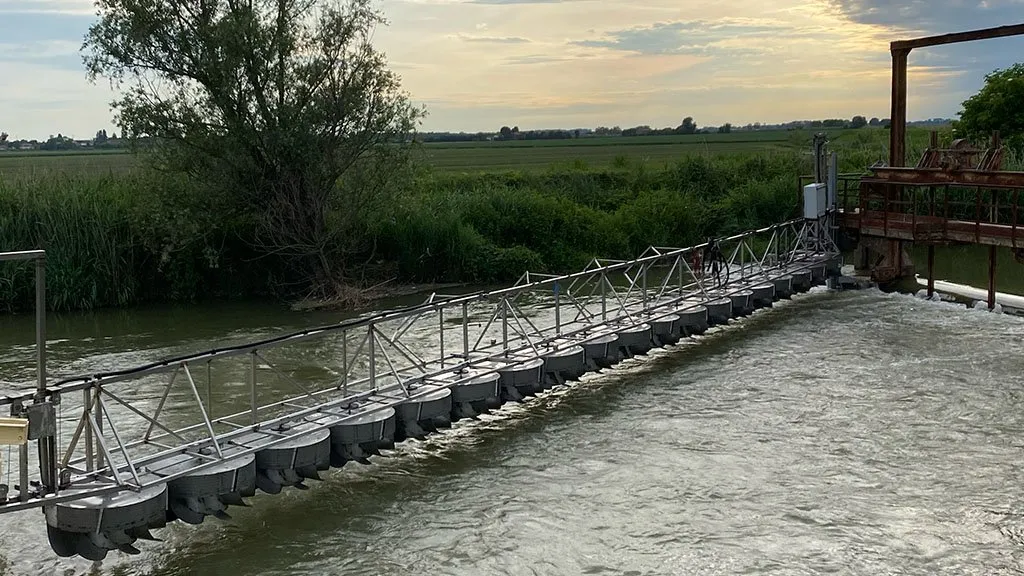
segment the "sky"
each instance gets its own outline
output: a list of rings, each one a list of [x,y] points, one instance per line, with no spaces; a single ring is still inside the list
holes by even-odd
[[[699,125],[774,123],[800,119],[888,116],[890,68],[888,44],[892,40],[1024,22],[1024,0],[377,0],[389,24],[376,30],[373,38],[413,101],[427,108],[422,131],[497,131],[503,124],[528,129],[650,125],[654,127],[676,126],[688,115]],[[117,96],[107,82],[88,82],[79,52],[85,32],[96,17],[91,0],[0,0],[0,129],[15,138],[42,139],[57,133],[88,139],[99,129],[117,132],[109,103]],[[910,55],[909,118],[955,117],[962,101],[981,88],[985,74],[1023,60],[1024,38],[1011,38],[916,50]]]

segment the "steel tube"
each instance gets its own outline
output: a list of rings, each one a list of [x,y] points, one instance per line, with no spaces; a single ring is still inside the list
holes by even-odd
[[[989,253],[988,286],[988,298],[987,303],[989,310],[993,310],[995,307],[995,280],[997,257],[996,246],[989,246]]]
[[[927,278],[928,282],[927,287],[927,295],[930,299],[934,294],[934,283],[935,279],[934,275],[935,247],[934,245],[928,245],[927,262]]]
[[[257,352],[255,349],[250,353],[249,372],[250,402],[251,423],[254,427],[258,422],[258,410],[257,387]]]

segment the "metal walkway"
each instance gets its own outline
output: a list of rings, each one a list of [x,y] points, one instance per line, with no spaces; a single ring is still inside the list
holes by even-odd
[[[43,507],[52,549],[59,555],[102,560],[111,549],[137,554],[136,541],[172,520],[201,523],[207,515],[226,517],[226,509],[258,491],[274,494],[352,460],[361,461],[408,438],[420,438],[461,418],[471,417],[579,378],[583,373],[610,366],[621,360],[708,329],[837,276],[840,260],[833,238],[834,212],[819,219],[800,219],[720,240],[722,268],[714,275],[695,270],[706,246],[651,249],[632,261],[595,260],[582,271],[558,277],[527,273],[511,288],[458,296],[431,295],[425,303],[255,342],[216,349],[106,373],[77,376],[48,384],[42,355],[38,390],[0,399],[13,416],[28,421],[20,458],[16,487],[0,486],[0,513]]]

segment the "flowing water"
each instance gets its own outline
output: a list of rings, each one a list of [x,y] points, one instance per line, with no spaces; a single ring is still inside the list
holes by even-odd
[[[248,509],[231,508],[235,520],[192,527],[176,524],[158,532],[164,543],[141,542],[141,556],[110,555],[102,565],[55,558],[46,543],[43,519],[37,510],[0,517],[0,562],[10,574],[288,575],[293,574],[395,575],[734,574],[1018,574],[1024,571],[1024,503],[1020,463],[1024,444],[1024,320],[872,291],[836,293],[818,290],[640,360],[630,360],[604,374],[590,374],[575,386],[456,427],[425,441],[407,443],[370,466],[350,464],[306,491],[288,490],[277,496],[257,495]],[[93,314],[54,320],[50,328],[54,372],[102,369],[333,320],[341,315],[293,314],[258,304]],[[0,378],[31,379],[31,319],[8,319],[0,332]]]

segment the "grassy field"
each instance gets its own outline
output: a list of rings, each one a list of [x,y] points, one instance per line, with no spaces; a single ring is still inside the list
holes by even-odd
[[[631,258],[648,246],[688,246],[710,236],[721,236],[781,221],[799,212],[797,176],[811,172],[811,131],[755,133],[540,141],[424,144],[416,150],[427,170],[400,170],[378,199],[352,219],[347,198],[359,190],[338,188],[337,209],[325,217],[332,241],[324,249],[334,263],[352,270],[344,281],[360,286],[386,282],[499,282],[517,278],[523,271],[560,272],[577,269],[594,257]],[[258,297],[301,298],[313,279],[296,278],[294,260],[261,251],[263,239],[256,236],[264,208],[241,199],[236,192],[215,189],[184,174],[155,173],[132,154],[96,151],[81,153],[0,153],[0,251],[41,247],[47,250],[48,303],[55,310],[68,310],[214,298]],[[880,128],[832,132],[831,148],[839,152],[842,172],[860,171],[886,156],[888,132]],[[33,301],[31,266],[0,265],[0,310],[30,309]],[[921,129],[909,132],[909,159],[919,156],[929,134]]]
[[[418,159],[436,171],[451,172],[539,171],[564,167],[583,168],[619,168],[640,163],[653,167],[662,167],[688,156],[793,153],[809,150],[813,131],[781,131],[769,131],[669,136],[599,137],[564,140],[428,143],[421,145],[416,152]],[[132,173],[138,166],[136,158],[128,153],[117,151],[33,152],[0,152],[0,177],[17,178],[56,172],[97,176]],[[851,152],[850,160],[856,162],[871,158],[863,167],[884,156],[889,132],[882,129],[865,128],[858,130],[830,130],[829,135],[835,149]],[[911,150],[925,144],[929,135],[926,130],[910,129]]]

